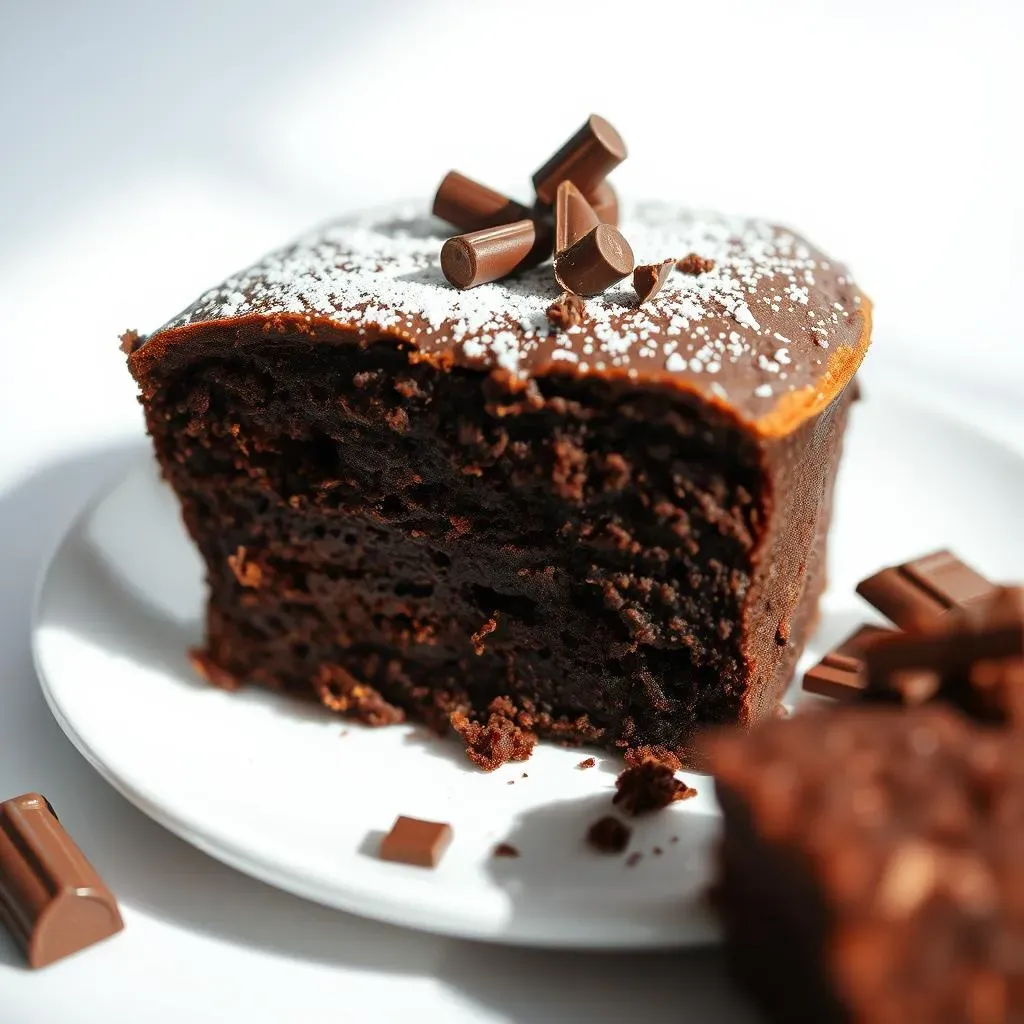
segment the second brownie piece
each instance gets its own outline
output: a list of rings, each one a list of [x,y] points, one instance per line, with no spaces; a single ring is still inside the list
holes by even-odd
[[[1024,1019],[1024,875],[1020,870],[1020,852],[1024,847],[1024,750],[1009,734],[978,728],[947,709],[866,708],[809,713],[763,727],[748,735],[723,735],[707,743],[726,822],[716,900],[724,920],[732,965],[773,1021],[783,1024],[997,1024]]]

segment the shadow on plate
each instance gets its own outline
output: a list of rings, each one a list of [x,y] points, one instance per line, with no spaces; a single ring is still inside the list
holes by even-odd
[[[0,635],[0,668],[4,676],[3,715],[0,719],[0,772],[5,796],[38,788],[56,803],[64,823],[123,903],[127,931],[111,943],[133,942],[133,916],[142,913],[188,931],[290,959],[373,972],[383,980],[397,973],[436,978],[468,1000],[514,1024],[630,1019],[646,1005],[695,1007],[693,1020],[748,1021],[729,989],[716,952],[586,954],[515,949],[426,936],[331,910],[277,890],[224,866],[157,825],[103,782],[65,738],[46,707],[32,669],[29,644],[31,595],[48,555],[76,514],[104,482],[121,474],[147,450],[134,443],[95,451],[49,465],[0,496],[0,537],[17,539],[5,552],[5,570],[0,576],[0,611],[7,617]],[[538,817],[522,823],[513,839],[529,849],[532,835],[552,824]],[[23,965],[19,950],[0,933],[0,967]],[[581,808],[565,827],[571,836],[595,808]],[[560,868],[542,884],[550,892],[563,875]]]

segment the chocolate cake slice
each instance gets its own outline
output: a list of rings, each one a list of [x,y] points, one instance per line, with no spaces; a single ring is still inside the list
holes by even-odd
[[[246,680],[321,702],[374,725],[412,717],[443,728],[452,720],[485,768],[528,753],[538,734],[617,747],[659,746],[687,760],[696,725],[756,721],[773,713],[813,623],[822,588],[833,487],[857,369],[870,340],[870,306],[846,271],[791,233],[765,223],[649,205],[623,211],[620,227],[641,263],[697,254],[642,305],[626,284],[585,302],[581,325],[559,330],[545,315],[561,294],[548,264],[467,292],[451,289],[438,268],[445,226],[402,207],[332,224],[224,282],[152,335],[126,345],[157,456],[208,568],[207,646],[195,662],[220,685]]]
[[[708,748],[725,823],[715,900],[723,919],[732,967],[770,1020],[785,1024],[911,1024],[995,1024],[1024,1020],[1024,898],[1019,852],[1024,838],[1024,749],[1012,731],[978,727],[951,710],[932,707],[909,710],[875,707],[812,713],[709,741]]]

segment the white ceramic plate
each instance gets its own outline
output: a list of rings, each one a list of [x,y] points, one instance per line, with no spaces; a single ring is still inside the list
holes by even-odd
[[[410,726],[368,730],[321,711],[253,689],[230,695],[195,681],[184,652],[201,637],[202,567],[179,522],[175,500],[147,461],[101,498],[75,525],[54,557],[41,586],[33,635],[36,662],[48,702],[67,736],[110,783],[154,819],[218,859],[295,894],[363,915],[445,934],[539,946],[652,947],[711,942],[717,931],[702,901],[718,819],[710,779],[689,775],[700,796],[636,823],[630,850],[644,854],[638,865],[592,853],[582,841],[588,825],[609,809],[619,759],[598,753],[599,767],[582,771],[574,767],[587,753],[541,745],[529,762],[484,775],[469,764],[455,741],[439,741]],[[1024,578],[1024,553],[1019,524],[1024,501],[1024,465],[1019,457],[956,423],[875,390],[856,410],[841,478],[822,626],[803,665],[872,614],[852,592],[857,579],[882,565],[946,544],[994,578]],[[431,871],[381,862],[375,855],[380,836],[400,813],[454,824],[455,841],[438,869]],[[491,851],[498,841],[512,842],[522,856],[496,860]]]

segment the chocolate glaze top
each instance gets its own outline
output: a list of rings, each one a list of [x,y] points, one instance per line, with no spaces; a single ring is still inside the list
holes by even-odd
[[[334,222],[267,257],[207,293],[148,338],[131,359],[140,367],[157,362],[174,342],[189,338],[194,348],[202,325],[253,317],[300,321],[306,334],[336,337],[339,328],[367,342],[385,338],[405,340],[424,357],[442,363],[507,373],[518,380],[555,373],[622,377],[698,393],[767,437],[785,434],[829,403],[856,373],[870,340],[871,307],[847,271],[789,231],[760,220],[735,218],[652,203],[624,208],[620,226],[641,264],[696,254],[714,260],[713,270],[696,276],[675,271],[655,298],[640,305],[629,280],[588,301],[582,326],[555,330],[545,313],[559,293],[549,262],[511,278],[462,292],[450,286],[441,273],[438,254],[450,230],[440,221],[423,215],[424,204],[397,206]]]

